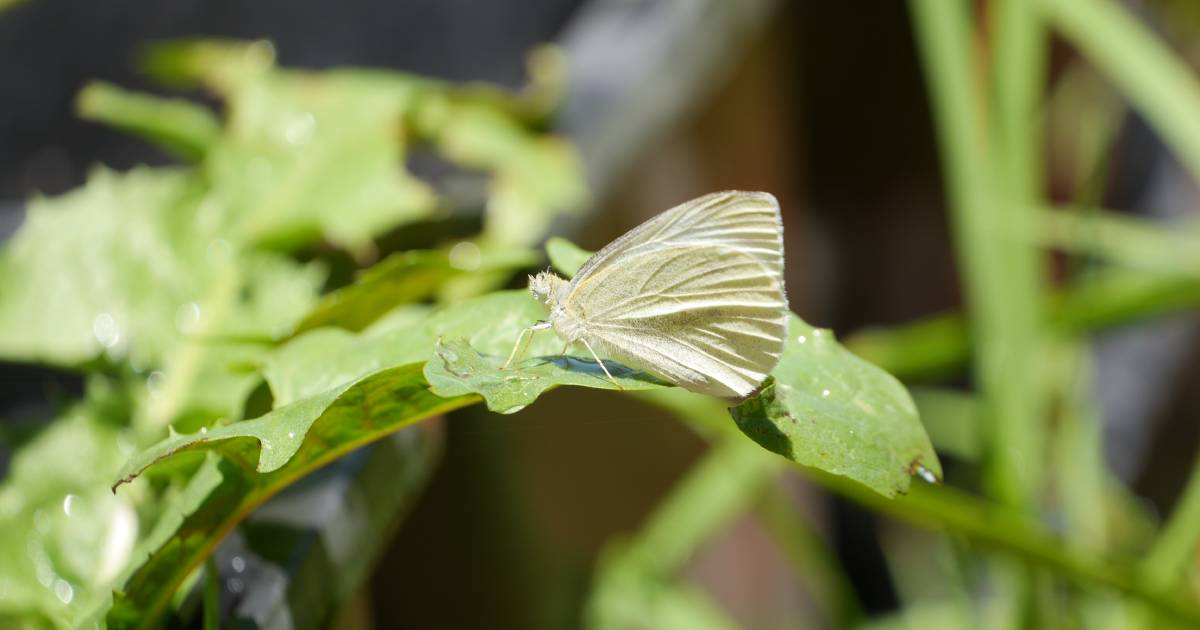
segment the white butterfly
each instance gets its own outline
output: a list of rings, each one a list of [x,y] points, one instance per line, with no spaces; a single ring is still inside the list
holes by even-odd
[[[529,290],[548,306],[549,318],[523,331],[505,366],[511,364],[526,333],[551,328],[568,344],[581,341],[611,380],[617,383],[599,358],[600,354],[660,376],[691,391],[729,398],[742,398],[755,391],[778,362],[787,330],[788,311],[783,282],[782,224],[778,202],[769,193],[730,191],[708,194],[665,211],[610,243],[587,261],[570,282],[547,271],[530,277]]]

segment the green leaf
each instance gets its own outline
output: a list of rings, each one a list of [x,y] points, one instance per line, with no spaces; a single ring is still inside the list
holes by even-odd
[[[464,274],[511,270],[533,264],[536,260],[535,253],[522,250],[508,251],[501,255],[483,255],[472,242],[464,241],[445,251],[415,250],[394,254],[361,273],[352,284],[324,296],[297,327],[297,334],[323,326],[334,326],[353,331],[360,331],[397,306],[426,299],[436,294],[450,279]]]
[[[888,497],[907,491],[913,474],[941,476],[940,464],[921,423],[909,393],[894,377],[851,353],[835,341],[830,331],[814,328],[793,315],[783,357],[760,394],[731,410],[740,430],[764,447],[798,463],[852,479]]]
[[[290,248],[305,244],[320,235],[351,250],[361,251],[373,237],[395,227],[430,215],[435,199],[427,185],[407,174],[403,167],[405,130],[402,117],[414,88],[397,78],[363,72],[334,71],[317,74],[276,71],[239,84],[227,97],[231,114],[225,141],[216,146],[204,164],[215,194],[245,217],[238,230],[249,241]]]
[[[280,406],[260,418],[170,437],[134,456],[119,473],[118,485],[132,479],[155,463],[182,453],[215,452],[221,455],[216,487],[209,476],[207,498],[174,528],[167,524],[150,538],[154,548],[117,599],[108,621],[112,627],[149,623],[161,613],[175,589],[209,552],[219,539],[256,506],[320,466],[349,451],[426,418],[477,401],[475,396],[444,398],[431,393],[420,368],[439,337],[465,338],[488,351],[510,346],[518,331],[545,311],[524,290],[492,294],[441,308],[432,315],[419,308],[388,316],[360,334],[329,328],[312,330],[282,345],[267,361],[265,373]],[[548,338],[534,342],[534,348],[549,348],[556,343]]]
[[[129,133],[143,137],[174,155],[190,161],[201,159],[221,136],[220,124],[213,112],[203,106],[181,99],[168,99],[156,96],[128,91],[106,82],[93,82],[86,86],[77,96],[77,110],[82,118],[106,123]]]
[[[60,627],[72,625],[107,600],[111,586],[130,559],[139,526],[133,496],[112,496],[102,479],[118,471],[128,444],[128,433],[100,418],[95,405],[81,404],[39,433],[16,454],[0,491],[0,582],[0,623],[7,618],[40,618]]]
[[[572,146],[562,139],[531,134],[519,121],[499,110],[490,101],[474,98],[468,93],[429,93],[420,105],[415,124],[419,134],[432,140],[442,154],[451,160],[468,167],[494,172],[481,246],[485,251],[512,246],[527,246],[540,240],[556,215],[579,209],[587,201],[587,189],[578,155]]]
[[[204,197],[201,179],[173,169],[138,169],[122,175],[101,169],[94,172],[85,188],[60,197],[33,201],[26,223],[0,253],[0,357],[75,367],[104,357],[112,361],[124,361],[147,377],[138,414],[148,427],[161,427],[189,410],[207,418],[235,415],[253,380],[228,368],[262,352],[244,343],[214,342],[215,337],[270,338],[287,328],[312,302],[323,275],[320,267],[301,265],[278,255],[237,249],[222,227],[230,220],[219,205]]]
[[[553,268],[568,278],[573,277],[580,267],[594,254],[561,237],[551,237],[546,243],[545,248]]]
[[[193,569],[199,565],[223,535],[262,502],[309,473],[352,450],[419,421],[471,403],[472,397],[445,399],[429,392],[418,363],[386,369],[310,398],[294,401],[261,417],[189,435],[174,435],[137,455],[123,468],[118,485],[133,478],[156,461],[181,452],[216,451],[225,457],[219,467],[223,481],[179,527],[176,535],[157,549],[127,583],[108,618],[110,627],[151,626],[167,605],[175,590]],[[423,452],[414,447],[414,458]]]
[[[611,382],[594,359],[571,356],[543,356],[523,361],[506,369],[500,369],[506,360],[504,356],[480,354],[464,340],[459,339],[437,344],[433,358],[426,364],[424,372],[433,392],[441,396],[452,397],[477,394],[484,398],[490,411],[501,413],[514,413],[529,405],[548,389],[562,385],[573,385],[605,389],[641,390],[670,385],[651,375],[631,369],[613,361],[605,360],[604,364],[617,382]]]
[[[0,252],[0,283],[6,288],[0,295],[0,354],[7,358],[71,366],[92,360],[103,353],[130,354],[134,362],[149,363],[158,360],[165,345],[177,334],[174,328],[176,310],[197,298],[204,282],[190,274],[178,274],[182,268],[204,267],[206,241],[200,240],[189,224],[201,191],[197,180],[180,171],[138,169],[123,175],[101,169],[94,172],[83,189],[52,199],[33,199],[25,223]]]
[[[432,356],[436,340],[467,338],[475,345],[493,352],[509,350],[522,329],[544,315],[544,309],[523,290],[495,293],[443,307],[431,314],[427,309],[412,305],[394,311],[360,334],[332,328],[314,329],[285,343],[264,362],[264,375],[271,388],[277,406],[314,395],[378,370],[403,364],[424,362]],[[543,335],[533,341],[532,349],[547,353],[555,344],[552,335]]]

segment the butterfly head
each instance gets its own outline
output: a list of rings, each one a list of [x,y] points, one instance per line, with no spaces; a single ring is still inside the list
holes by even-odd
[[[566,283],[563,279],[549,271],[542,271],[535,275],[529,276],[529,290],[537,300],[548,305],[559,301],[560,294]]]

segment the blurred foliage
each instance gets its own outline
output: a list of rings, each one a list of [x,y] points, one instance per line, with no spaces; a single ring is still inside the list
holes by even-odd
[[[337,457],[411,424],[480,400],[507,414],[531,403],[545,390],[565,384],[614,389],[590,357],[569,356],[549,334],[530,340],[527,359],[510,369],[497,369],[522,330],[544,313],[526,291],[492,291],[539,258],[527,248],[542,237],[554,216],[584,202],[583,179],[571,146],[540,131],[561,77],[561,59],[548,49],[531,56],[534,85],[515,96],[486,86],[458,86],[389,72],[341,69],[316,73],[277,69],[269,44],[200,40],[165,43],[149,48],[142,63],[148,75],[171,87],[204,90],[222,102],[223,117],[187,99],[132,93],[108,84],[91,84],[79,95],[80,114],[144,138],[189,165],[117,173],[100,169],[75,193],[31,202],[28,222],[0,253],[0,280],[8,288],[0,299],[0,356],[93,373],[88,397],[22,447],[2,488],[5,543],[21,561],[0,569],[0,613],[15,623],[72,627],[103,620],[111,627],[153,627],[183,601],[177,589],[206,584],[206,622],[212,623],[211,579],[193,579],[222,537],[265,500]],[[891,494],[906,487],[913,467],[881,454],[917,436],[919,459],[938,469],[906,392],[886,374],[846,354],[831,338],[830,351],[787,361],[777,388],[820,398],[814,388],[848,359],[856,377],[836,385],[843,402],[819,410],[823,424],[851,427],[854,444],[804,433],[813,450],[781,453]],[[457,198],[406,172],[407,155],[430,150],[466,174],[477,171],[489,177],[486,199]],[[573,271],[588,254],[563,240],[550,243],[552,261]],[[664,387],[657,378],[612,365],[624,390]],[[474,209],[483,213],[476,237],[463,239],[452,223]],[[663,609],[688,619],[689,588],[677,586]],[[803,411],[787,407],[755,415],[755,424],[790,421]],[[81,469],[57,465],[61,453],[74,451]],[[887,416],[871,410],[898,401],[903,413]],[[339,267],[366,267],[347,283]],[[269,411],[251,394],[265,384]],[[741,452],[768,457],[739,438]]]
[[[533,86],[516,96],[488,86],[460,86],[392,72],[344,69],[316,73],[277,69],[269,43],[201,40],[163,43],[148,49],[143,61],[149,75],[172,87],[202,90],[222,104],[222,116],[192,100],[129,92],[109,84],[88,85],[79,96],[80,115],[141,136],[187,165],[116,173],[99,167],[77,192],[31,201],[26,222],[0,253],[0,356],[90,373],[88,395],[22,445],[0,490],[0,532],[6,560],[0,567],[0,614],[6,625],[72,627],[108,616],[110,626],[151,626],[220,537],[266,497],[341,453],[459,403],[428,394],[418,362],[429,354],[435,336],[470,317],[442,318],[415,333],[406,327],[426,314],[403,305],[440,298],[459,299],[485,291],[536,259],[528,252],[555,214],[579,208],[585,198],[582,174],[570,146],[540,131],[556,81],[553,52],[538,52]],[[196,432],[223,455],[186,455],[114,494],[109,489],[133,454],[177,429]],[[463,240],[456,229],[425,230],[423,238],[431,250],[398,252],[342,288],[329,272],[351,261],[372,263],[407,225],[444,225],[484,204],[487,210],[479,238]],[[478,173],[489,180],[489,197],[445,196],[404,166],[414,150],[439,154],[465,177]],[[277,409],[251,423],[243,421],[251,393],[266,378]],[[358,347],[328,343],[340,330],[358,331],[375,322]],[[364,423],[363,404],[371,404],[372,422]],[[381,394],[394,401],[394,407],[373,402]],[[260,449],[265,475],[254,471]],[[475,282],[449,286],[466,275]]]

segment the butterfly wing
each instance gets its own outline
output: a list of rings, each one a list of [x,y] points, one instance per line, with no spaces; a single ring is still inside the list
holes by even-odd
[[[611,243],[587,262],[571,282],[563,306],[566,315],[576,322],[581,336],[599,345],[610,357],[657,373],[690,390],[725,397],[742,397],[754,391],[778,361],[786,334],[787,306],[782,277],[782,230],[778,204],[769,193],[734,192],[713,193],[668,210]]]

